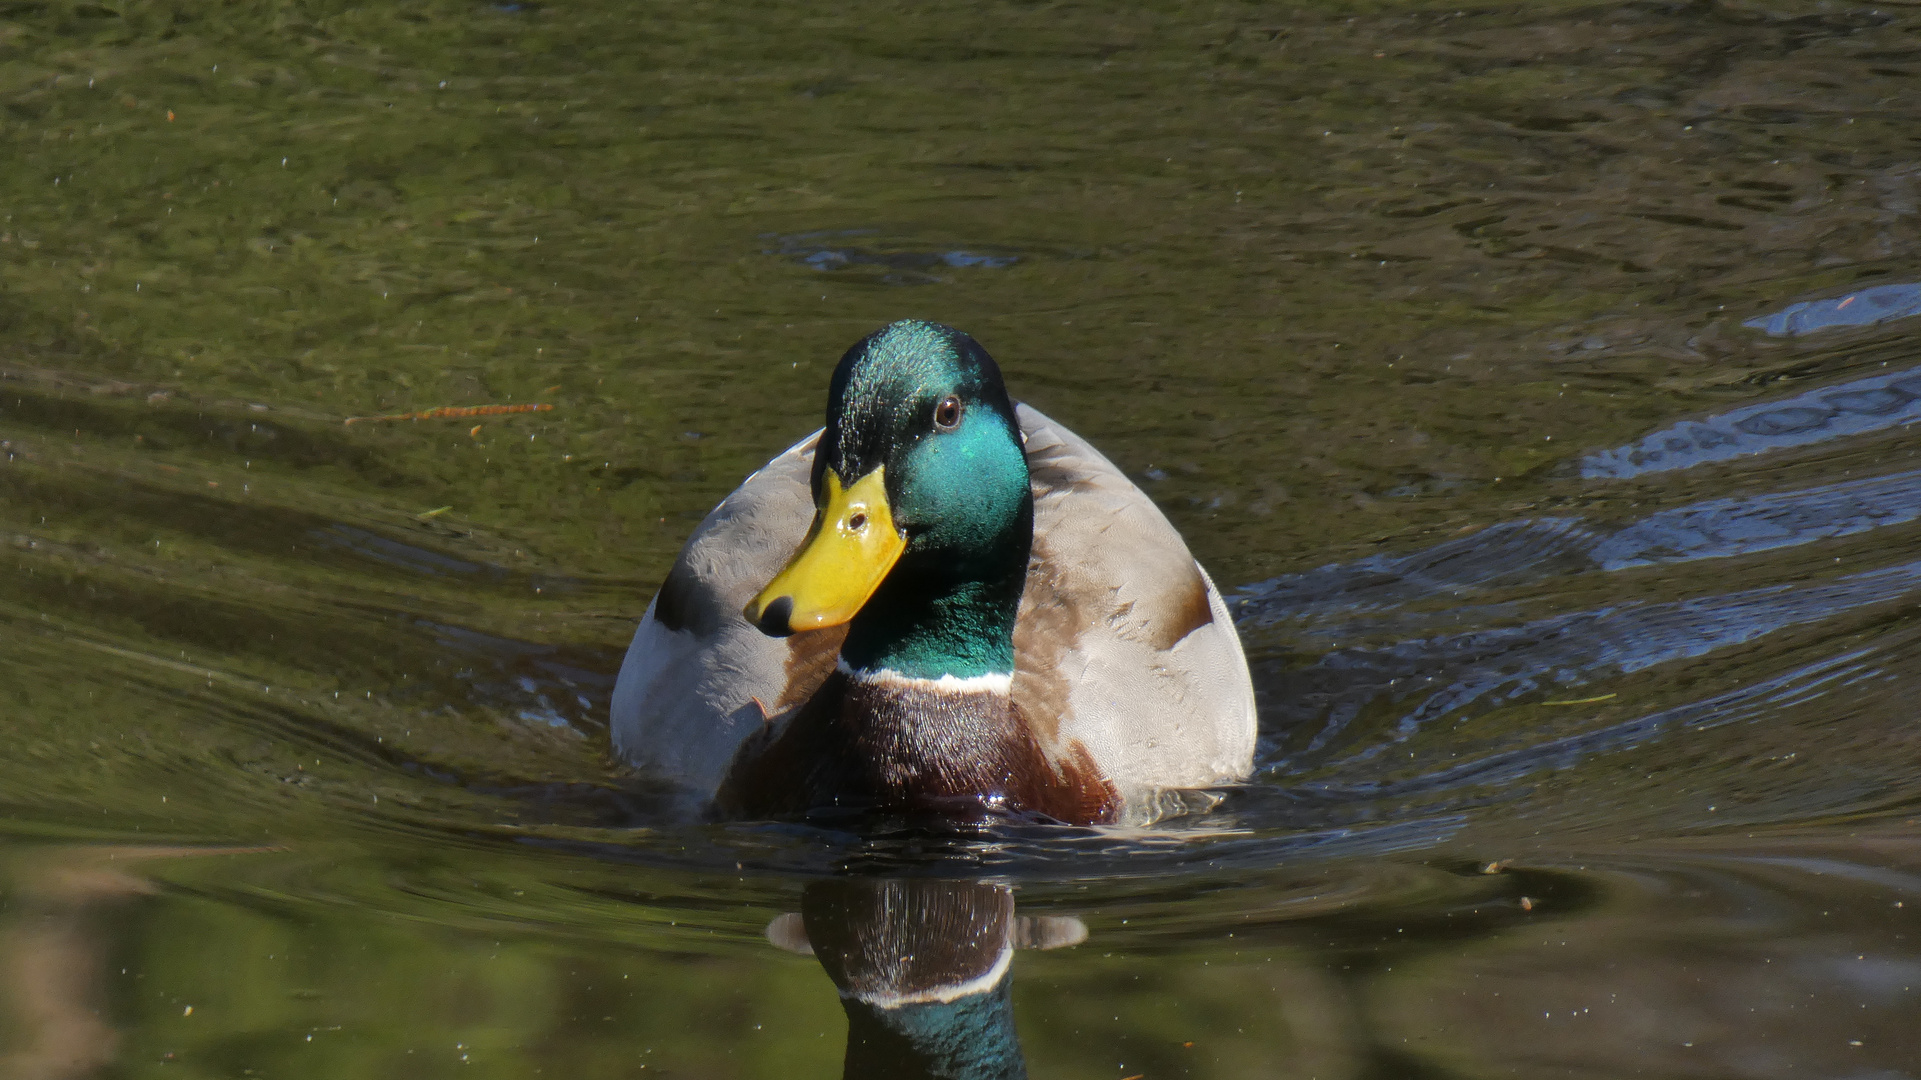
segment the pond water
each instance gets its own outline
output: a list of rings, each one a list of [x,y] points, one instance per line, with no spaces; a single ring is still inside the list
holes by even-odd
[[[1921,8],[1829,2],[1067,6],[393,4],[0,1],[0,852],[0,1073],[12,1077],[740,1077],[954,1075],[1064,1077],[1921,1077],[1921,726],[1921,457]],[[605,710],[621,651],[686,533],[749,470],[819,424],[827,372],[853,340],[903,316],[963,327],[998,357],[1013,391],[1098,445],[1160,504],[1233,602],[1263,709],[1258,775],[1211,810],[1138,832],[1002,828],[959,837],[698,822],[610,759]],[[880,948],[985,976],[965,1053],[912,1062],[859,1000]]]

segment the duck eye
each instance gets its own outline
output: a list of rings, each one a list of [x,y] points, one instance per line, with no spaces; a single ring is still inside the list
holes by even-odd
[[[958,397],[948,396],[938,403],[934,411],[933,421],[936,428],[943,432],[955,430],[960,423],[962,412],[962,403]]]

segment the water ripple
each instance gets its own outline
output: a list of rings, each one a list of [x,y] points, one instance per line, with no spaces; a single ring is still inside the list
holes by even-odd
[[[1921,283],[1900,283],[1877,286],[1838,297],[1794,303],[1779,312],[1744,321],[1743,326],[1761,330],[1772,336],[1798,336],[1829,328],[1867,326],[1921,314]]]
[[[1657,563],[1733,556],[1861,533],[1878,527],[1907,523],[1921,516],[1921,470],[1759,496],[1713,499],[1652,515],[1597,542],[1587,553],[1603,570],[1615,570]]]
[[[1777,585],[1681,601],[1616,606],[1553,616],[1519,625],[1403,642],[1379,649],[1352,648],[1333,651],[1309,669],[1282,675],[1289,727],[1322,720],[1322,729],[1307,749],[1323,748],[1371,702],[1424,696],[1393,723],[1392,729],[1343,760],[1349,765],[1372,759],[1440,719],[1479,705],[1492,709],[1536,694],[1584,686],[1603,676],[1631,674],[1660,664],[1695,658],[1746,643],[1775,632],[1899,598],[1921,587],[1921,560],[1849,575],[1816,585]]]
[[[1875,650],[1861,649],[1822,659],[1759,682],[1590,731],[1492,753],[1399,781],[1328,781],[1299,786],[1295,791],[1318,798],[1344,800],[1401,797],[1469,786],[1505,787],[1535,772],[1570,769],[1592,755],[1624,751],[1676,728],[1702,729],[1751,720],[1819,695],[1829,686],[1868,669],[1860,662]]]
[[[1774,493],[1711,499],[1652,514],[1612,532],[1591,528],[1575,518],[1538,518],[1507,522],[1406,555],[1374,555],[1351,563],[1330,565],[1245,586],[1235,596],[1241,627],[1259,627],[1317,615],[1379,611],[1429,599],[1456,596],[1464,590],[1526,585],[1569,574],[1733,557],[1847,536],[1921,519],[1921,469]]]
[[[784,236],[772,234],[762,237],[775,242],[765,253],[784,256],[813,269],[828,272],[865,269],[881,270],[880,281],[889,284],[929,284],[943,280],[929,272],[942,269],[1002,269],[1018,263],[1022,256],[1005,252],[992,253],[962,249],[926,250],[914,246],[871,242],[863,246],[844,242],[849,238],[875,235],[876,229],[811,232]]]
[[[1921,369],[1912,368],[1826,387],[1784,399],[1751,405],[1699,420],[1686,421],[1654,432],[1633,444],[1588,455],[1579,462],[1579,475],[1585,479],[1623,479],[1686,468],[1769,451],[1810,445],[1842,437],[1869,433],[1921,420]]]

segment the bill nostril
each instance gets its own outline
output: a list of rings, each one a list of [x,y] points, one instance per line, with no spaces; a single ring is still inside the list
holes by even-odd
[[[859,531],[864,528],[867,522],[867,516],[863,513],[856,513],[847,520],[847,526],[850,531]]]
[[[765,634],[775,637],[789,636],[794,632],[789,622],[795,604],[791,596],[781,596],[768,603],[762,612],[757,627]]]

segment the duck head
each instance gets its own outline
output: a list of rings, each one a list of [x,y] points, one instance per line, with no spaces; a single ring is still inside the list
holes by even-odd
[[[1033,503],[1020,431],[996,363],[971,336],[938,324],[904,320],[883,328],[853,346],[838,363],[830,384],[826,423],[813,463],[812,488],[816,511],[810,530],[791,562],[743,609],[748,621],[773,636],[849,624],[841,659],[855,670],[890,671],[914,678],[961,678],[1012,673],[1012,631],[1032,541]]]

